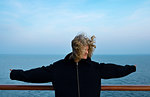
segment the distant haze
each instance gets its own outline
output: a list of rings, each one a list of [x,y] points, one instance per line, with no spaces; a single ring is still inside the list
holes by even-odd
[[[96,35],[96,44],[97,48],[95,50],[94,54],[150,54],[150,0],[1,0],[0,3],[0,54],[66,54],[71,52],[71,41],[77,34],[81,32],[85,32],[89,36]]]

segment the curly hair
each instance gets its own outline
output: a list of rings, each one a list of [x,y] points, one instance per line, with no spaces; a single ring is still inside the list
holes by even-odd
[[[88,56],[87,57],[91,58],[94,50],[96,47],[96,45],[94,45],[95,41],[94,40],[95,36],[93,36],[90,38],[89,38],[83,33],[80,34],[76,36],[75,37],[72,41],[72,54],[71,59],[72,57],[75,61],[79,60],[78,61],[81,59],[81,55],[83,51],[82,49],[84,46],[88,46],[89,47],[88,52]]]

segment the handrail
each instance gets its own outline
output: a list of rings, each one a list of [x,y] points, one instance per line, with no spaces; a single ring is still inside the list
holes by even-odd
[[[111,86],[101,86],[101,90],[104,91],[150,91],[150,85],[146,86],[147,85],[114,85],[116,86],[113,85]],[[0,85],[0,90],[54,90],[54,87],[50,85]]]

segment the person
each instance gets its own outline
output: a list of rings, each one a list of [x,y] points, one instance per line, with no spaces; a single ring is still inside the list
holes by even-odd
[[[59,60],[48,66],[44,66],[24,71],[23,70],[11,69],[10,77],[12,80],[25,81],[23,82],[39,83],[52,82],[55,92],[55,97],[100,97],[101,85],[101,79],[103,79],[118,78],[123,77],[131,73],[136,71],[136,66],[134,65],[127,65],[123,66],[115,64],[109,63],[100,63],[91,60],[92,55],[95,48],[96,48],[94,39],[95,35],[90,38],[89,38],[85,35],[82,33],[75,36],[75,37],[72,41],[72,52],[67,55],[64,59]]]

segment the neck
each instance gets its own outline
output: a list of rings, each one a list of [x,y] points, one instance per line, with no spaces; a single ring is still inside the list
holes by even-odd
[[[81,59],[77,58],[74,57],[72,53],[69,59],[73,59],[74,61],[74,62],[78,63]]]
[[[78,59],[74,59],[74,60],[77,64],[80,60]]]

